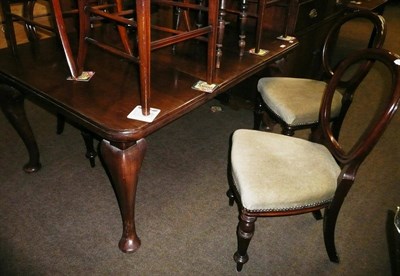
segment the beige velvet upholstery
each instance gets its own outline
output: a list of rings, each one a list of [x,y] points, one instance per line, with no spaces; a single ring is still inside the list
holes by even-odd
[[[326,86],[326,82],[309,79],[277,77],[269,77],[267,78],[261,78],[258,83],[258,90],[267,106],[284,121],[289,125],[304,125],[318,122],[319,110],[324,91]],[[333,98],[332,111],[331,110],[332,117],[337,117],[340,111],[342,96],[338,91]]]
[[[233,181],[240,196],[243,207],[249,211],[279,211],[292,210],[319,205],[331,201],[337,186],[337,179],[341,170],[327,148],[319,144],[305,140],[278,134],[258,131],[240,129],[233,134],[232,141],[231,160]]]

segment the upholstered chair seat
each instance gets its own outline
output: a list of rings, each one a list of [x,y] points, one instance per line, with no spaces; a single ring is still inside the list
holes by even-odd
[[[327,148],[317,143],[310,142],[306,140],[277,134],[253,130],[246,130],[242,129],[235,132],[232,138],[232,148],[231,157],[233,182],[239,194],[244,208],[248,211],[265,212],[294,210],[317,206],[331,201],[337,186],[337,180],[340,172],[340,168]]]
[[[318,122],[319,110],[324,91],[327,85],[324,81],[320,81],[311,79],[280,77],[268,77],[259,79],[257,88],[263,100],[271,111],[288,125],[293,126],[308,125]],[[339,116],[341,106],[342,94],[338,91],[334,95],[331,113],[333,118]]]

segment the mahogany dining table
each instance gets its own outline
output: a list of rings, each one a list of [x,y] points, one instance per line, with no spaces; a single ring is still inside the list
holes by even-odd
[[[29,160],[23,168],[27,172],[35,172],[40,169],[39,149],[24,109],[24,98],[28,99],[34,103],[64,117],[76,126],[92,134],[100,139],[100,153],[115,189],[121,213],[123,228],[119,248],[124,252],[135,252],[140,246],[140,241],[135,228],[135,197],[141,165],[147,148],[146,137],[213,98],[264,69],[275,62],[281,60],[293,51],[299,43],[296,39],[282,40],[265,36],[261,44],[268,52],[265,56],[254,55],[247,52],[240,58],[237,46],[225,42],[221,67],[216,71],[214,80],[218,87],[211,93],[204,92],[191,88],[197,81],[205,79],[206,69],[205,52],[199,42],[186,42],[179,46],[173,56],[169,47],[152,52],[151,60],[151,107],[161,110],[153,122],[148,122],[127,118],[128,114],[140,103],[140,96],[138,92],[138,77],[136,65],[97,48],[90,49],[87,59],[86,69],[94,71],[95,75],[87,82],[67,80],[69,73],[67,62],[59,42],[55,37],[43,39],[34,43],[22,44],[17,47],[18,55],[13,55],[9,48],[0,49],[0,102],[3,113],[18,133],[27,148]]]

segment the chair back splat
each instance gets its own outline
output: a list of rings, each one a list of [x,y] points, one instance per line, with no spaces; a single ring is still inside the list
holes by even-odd
[[[358,169],[381,137],[397,110],[400,102],[400,56],[383,49],[365,49],[352,54],[342,61],[335,71],[324,92],[319,115],[318,133],[320,134],[318,142],[263,131],[239,129],[234,132],[231,145],[229,169],[229,189],[227,193],[231,206],[236,199],[240,212],[237,230],[238,247],[234,257],[239,272],[248,260],[247,249],[254,234],[255,222],[258,217],[285,216],[311,212],[316,216],[321,209],[325,209],[323,226],[324,240],[328,256],[332,262],[339,262],[334,240],[336,221],[343,202],[356,178]],[[337,88],[343,79],[348,78],[349,72],[354,101],[350,109],[345,113],[343,129],[339,140],[331,123],[331,110]],[[373,87],[364,85],[364,80],[372,75],[385,79],[380,86]],[[378,98],[371,101],[371,94]],[[368,76],[364,67],[368,67]],[[391,79],[386,82],[386,76]]]

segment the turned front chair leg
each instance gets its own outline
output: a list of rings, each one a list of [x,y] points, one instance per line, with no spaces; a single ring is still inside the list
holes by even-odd
[[[252,237],[253,237],[255,229],[255,222],[257,219],[257,217],[251,217],[244,214],[240,214],[239,223],[237,229],[238,247],[237,251],[234,255],[234,259],[237,264],[237,271],[241,271],[244,264],[247,262],[249,258],[247,254],[247,250]]]
[[[108,141],[102,139],[100,151],[110,174],[112,183],[114,185],[121,213],[123,225],[123,231],[122,236],[119,242],[119,246],[120,250],[126,253],[134,252],[139,248],[141,243],[139,238],[136,233],[135,224],[135,210],[136,190],[138,181],[138,177],[147,146],[147,143],[145,139],[141,139],[135,143],[137,144],[130,144],[122,143],[113,145]]]

